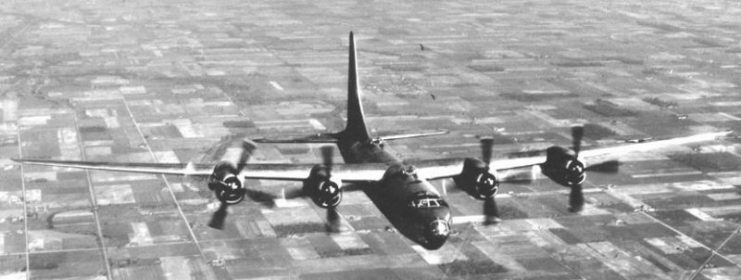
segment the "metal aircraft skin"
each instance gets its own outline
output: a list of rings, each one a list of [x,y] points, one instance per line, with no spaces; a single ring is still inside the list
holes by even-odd
[[[18,162],[29,164],[98,170],[158,174],[209,177],[209,187],[221,202],[221,206],[208,225],[219,229],[223,228],[228,206],[241,202],[250,190],[244,186],[244,181],[248,179],[303,181],[301,195],[310,197],[315,204],[327,210],[328,231],[339,230],[339,214],[335,211],[342,198],[343,182],[357,185],[367,193],[381,211],[402,234],[428,250],[439,249],[450,235],[451,213],[448,205],[440,194],[428,181],[432,180],[453,178],[457,186],[476,199],[483,200],[485,223],[495,223],[499,221],[497,208],[494,199],[500,181],[508,178],[498,178],[496,172],[539,166],[543,174],[561,185],[571,188],[569,211],[580,212],[585,204],[581,186],[587,171],[604,172],[616,172],[619,163],[614,160],[604,161],[629,152],[648,151],[664,147],[714,140],[731,132],[712,132],[677,138],[580,151],[583,128],[575,126],[572,130],[574,143],[571,149],[557,146],[547,149],[544,156],[492,160],[492,138],[481,139],[482,158],[454,158],[423,160],[408,162],[397,158],[384,149],[385,141],[389,140],[437,135],[447,133],[443,131],[407,134],[375,138],[371,137],[366,126],[360,97],[357,73],[355,42],[352,31],[349,36],[348,101],[346,129],[338,133],[325,133],[301,138],[272,140],[259,139],[254,142],[269,143],[318,143],[337,144],[345,164],[332,164],[332,147],[323,147],[323,164],[272,164],[246,163],[255,146],[247,139],[243,144],[243,156],[236,165],[231,163],[209,164],[100,162],[41,159],[12,159]],[[584,158],[600,160],[599,164],[585,166]]]

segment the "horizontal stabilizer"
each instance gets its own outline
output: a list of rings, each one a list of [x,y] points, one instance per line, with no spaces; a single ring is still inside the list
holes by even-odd
[[[254,142],[259,143],[288,144],[298,144],[302,143],[313,144],[332,144],[337,143],[337,138],[336,134],[326,133],[322,133],[303,137],[293,138],[273,138],[275,139],[262,138],[252,139]]]

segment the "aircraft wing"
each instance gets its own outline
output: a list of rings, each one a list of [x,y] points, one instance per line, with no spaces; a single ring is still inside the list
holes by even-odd
[[[603,160],[607,158],[613,158],[624,154],[636,152],[657,150],[668,147],[700,142],[711,141],[728,135],[732,131],[725,131],[723,132],[703,133],[685,137],[681,137],[662,140],[614,146],[585,150],[581,151],[579,158],[584,160],[586,163],[590,163],[590,159],[598,159]],[[420,177],[432,180],[452,177],[461,173],[463,160],[457,159],[442,159],[440,160],[425,160],[410,162],[417,167],[417,171]],[[532,156],[528,157],[501,159],[493,159],[490,164],[490,168],[499,171],[504,171],[538,165],[543,163],[547,160],[545,156]]]
[[[76,161],[29,159],[13,159],[14,161],[27,164],[68,168],[72,168],[105,171],[156,174],[190,176],[208,176],[213,173],[214,164],[172,163],[134,163],[83,161]],[[307,178],[315,164],[297,164],[249,163],[244,165],[240,175],[247,179],[279,180],[288,181],[301,181]],[[380,180],[388,167],[384,164],[337,164],[333,166],[333,176],[347,182],[367,182]]]
[[[214,164],[174,163],[148,163],[85,161],[54,160],[15,158],[11,160],[25,164],[104,171],[189,176],[208,176],[213,173]],[[244,164],[240,175],[246,179],[297,181],[305,180],[309,176],[310,170],[317,164],[301,164],[249,163]],[[338,178],[345,182],[371,182],[381,180],[388,167],[386,164],[372,163],[362,163],[360,164],[334,164],[332,170],[333,176]],[[462,169],[463,159],[420,160],[420,177],[435,179],[450,177],[459,174]],[[439,176],[439,174],[450,174],[452,175]]]
[[[410,133],[382,135],[378,137],[378,138],[385,141],[388,140],[393,140],[404,139],[424,137],[433,136],[444,135],[449,133],[449,131],[447,130],[438,130],[434,131],[427,131]]]
[[[666,139],[664,140],[650,141],[639,143],[614,146],[587,150],[582,151],[579,156],[587,159],[591,158],[606,157],[611,157],[634,152],[649,151],[654,151],[669,147],[716,140],[729,135],[733,131],[724,131],[722,132],[715,132],[698,134],[690,136]]]
[[[173,175],[192,176],[207,176],[211,174],[214,166],[210,164],[176,163],[131,163],[53,160],[27,159],[12,159],[17,162],[28,164],[107,171]],[[580,158],[584,158],[587,163],[592,158],[618,156],[625,153],[654,150],[666,147],[713,140],[719,137],[728,135],[730,131],[725,132],[707,133],[684,137],[586,150],[581,152]],[[249,163],[244,165],[240,175],[247,179],[298,181],[306,179],[315,164],[293,164]],[[381,180],[388,166],[381,163],[370,163],[368,164],[337,164],[333,166],[333,175],[346,182],[369,182]],[[408,162],[417,166],[417,173],[420,178],[433,180],[452,177],[458,175],[462,171],[463,159],[452,159],[443,159],[424,160]],[[529,157],[502,159],[495,159],[490,163],[490,167],[498,171],[503,171],[537,165],[545,162],[546,156]]]

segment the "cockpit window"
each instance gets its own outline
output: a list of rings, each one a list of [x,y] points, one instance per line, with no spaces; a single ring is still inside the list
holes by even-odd
[[[421,198],[417,198],[410,201],[409,206],[416,208],[436,208],[441,206],[440,199],[441,198],[435,197],[419,197]]]
[[[412,176],[417,174],[417,172],[416,167],[410,165],[403,169],[402,168],[402,173],[406,175]]]
[[[412,166],[413,165],[409,165],[401,169],[401,174],[404,176],[411,177],[415,179],[416,180],[418,179],[416,167]]]
[[[376,145],[382,145],[384,144],[384,140],[380,138],[374,138],[370,140],[369,139],[369,144]]]

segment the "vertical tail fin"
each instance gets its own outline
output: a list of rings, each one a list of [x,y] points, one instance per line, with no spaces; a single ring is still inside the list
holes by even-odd
[[[349,33],[349,54],[348,77],[348,93],[347,116],[347,122],[345,130],[342,133],[342,137],[358,141],[371,139],[364,120],[364,116],[362,104],[360,98],[359,86],[357,72],[356,49],[354,36],[352,32]]]

